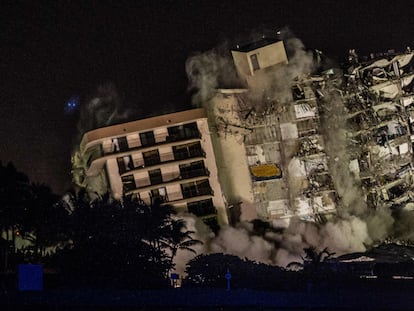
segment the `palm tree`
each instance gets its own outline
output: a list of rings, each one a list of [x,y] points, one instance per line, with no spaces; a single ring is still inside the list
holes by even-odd
[[[321,267],[323,263],[332,258],[336,253],[329,252],[327,247],[322,250],[323,251],[318,252],[315,247],[310,246],[304,249],[305,255],[302,259],[303,259],[303,263],[297,262],[292,262],[288,264],[287,268],[290,269],[297,270],[298,268],[302,269],[306,272],[312,274],[319,272]]]
[[[173,267],[173,261],[179,250],[185,250],[197,254],[197,253],[192,247],[203,244],[201,240],[193,239],[192,235],[196,232],[187,230],[185,220],[181,219],[173,219],[167,228],[166,237],[164,241],[164,245],[166,245],[171,253],[170,258],[171,263],[171,267]]]

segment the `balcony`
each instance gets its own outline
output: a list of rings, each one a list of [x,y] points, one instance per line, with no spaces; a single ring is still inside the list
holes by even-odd
[[[187,124],[176,126],[169,127],[168,130],[167,142],[174,142],[179,141],[196,138],[201,138],[201,135],[198,129],[197,124],[196,122],[192,122]]]
[[[218,214],[217,213],[217,211],[213,204],[212,199],[206,199],[208,200],[203,200],[189,203],[187,204],[188,212],[189,212],[199,217]]]
[[[185,133],[181,133],[173,135],[170,135],[166,136],[166,142],[173,142],[182,141],[190,139],[200,139],[201,137],[201,135],[199,131],[195,131],[197,132]]]
[[[207,169],[203,168],[198,168],[200,169],[195,169],[186,171],[182,171],[180,175],[180,178],[184,179],[188,179],[196,177],[205,176],[209,176],[210,174],[210,173]]]
[[[152,169],[158,168],[169,165],[172,163],[179,161],[182,163],[187,163],[193,159],[200,158],[205,158],[206,154],[199,143],[180,146],[174,146],[174,152],[168,153],[158,154],[157,150],[150,151],[146,154],[144,152],[144,159],[139,161],[137,160],[132,160],[127,163],[130,165],[123,165],[122,162],[119,166],[121,175],[128,171],[133,170],[145,170],[149,168]],[[203,172],[195,172],[192,174],[204,174],[208,177],[208,170]]]
[[[129,151],[130,150],[138,150],[171,143],[201,138],[201,134],[199,131],[196,123],[191,123],[181,126],[177,126],[168,128],[168,133],[162,133],[156,134],[152,131],[137,133],[139,136],[132,138],[120,137],[114,138],[106,143],[103,144],[103,150],[105,155],[110,155]]]
[[[203,180],[201,181],[184,184],[181,185],[183,198],[189,198],[206,195],[213,195],[213,192],[209,184],[208,180]]]
[[[162,184],[165,186],[178,183],[183,180],[189,180],[193,179],[195,181],[199,180],[201,176],[202,177],[208,177],[210,173],[207,169],[203,168],[195,169],[184,172],[177,172],[165,174],[161,176],[151,176],[144,178],[135,179],[133,188],[129,188],[127,191],[139,190],[144,191],[152,188],[157,185]]]

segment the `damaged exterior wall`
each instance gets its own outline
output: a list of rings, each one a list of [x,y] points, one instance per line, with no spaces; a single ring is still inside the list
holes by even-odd
[[[242,47],[232,53],[237,71],[248,87],[244,89],[219,89],[215,97],[206,104],[219,170],[219,174],[229,204],[238,208],[239,220],[250,220],[258,217],[262,219],[288,219],[295,215],[307,220],[317,220],[320,215],[334,212],[335,208],[333,187],[328,170],[323,137],[319,130],[318,102],[315,93],[314,81],[309,77],[299,77],[291,84],[292,100],[283,104],[263,95],[259,100],[257,94],[251,95],[263,86],[262,81],[275,70],[289,63],[282,41],[276,42],[263,39],[258,42]],[[261,55],[266,61],[261,61]]]
[[[360,182],[365,194],[368,207],[374,207],[383,206],[393,208],[411,208],[413,199],[413,151],[412,146],[414,139],[413,133],[414,109],[413,91],[414,87],[413,54],[410,50],[401,54],[390,53],[382,58],[360,63],[356,57],[350,57],[351,66],[348,70],[346,90],[346,105],[348,112],[347,116],[349,128],[348,134],[350,145],[355,155],[350,164],[350,168]]]
[[[329,70],[318,76],[301,71],[282,88],[283,96],[279,97],[271,95],[280,92],[280,88],[272,89],[282,69],[290,64],[282,41],[264,38],[232,51],[233,61],[241,82],[237,88],[223,88],[219,85],[211,99],[204,103],[205,110],[199,109],[112,126],[86,133],[82,141],[80,152],[74,156],[74,182],[102,194],[108,189],[119,199],[123,194],[134,195],[148,204],[155,196],[183,210],[193,211],[204,217],[212,217],[216,208],[220,224],[260,218],[266,220],[282,219],[287,221],[294,216],[311,221],[322,221],[334,213],[341,204],[346,205],[344,195],[351,188],[340,184],[343,178],[361,193],[361,206],[372,208],[382,207],[414,209],[413,192],[414,90],[413,55],[411,51],[361,63],[353,50],[350,59],[351,68],[334,83],[334,70]],[[198,135],[171,140],[174,128],[186,126],[190,134],[194,129]],[[182,158],[175,148],[183,146],[187,155],[197,151],[193,144],[199,144],[202,153]],[[142,135],[151,141],[148,131],[154,135],[152,146],[143,144]],[[208,179],[209,188],[197,183]],[[157,153],[156,162],[151,162],[154,157],[151,152]],[[118,151],[113,150],[116,139]],[[192,197],[185,197],[193,192],[197,194]],[[328,132],[339,130],[333,136]],[[205,203],[211,199],[212,204]]]

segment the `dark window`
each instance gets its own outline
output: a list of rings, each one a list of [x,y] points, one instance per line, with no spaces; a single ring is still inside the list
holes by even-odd
[[[157,170],[152,170],[148,171],[151,185],[159,184],[163,182],[162,180],[162,176],[161,171],[160,169],[155,169]]]
[[[188,198],[197,196],[206,195],[210,195],[213,193],[212,192],[208,179],[204,180],[182,184],[181,185],[182,193],[184,198]]]
[[[253,71],[259,70],[260,68],[259,62],[258,61],[257,54],[254,54],[250,55],[251,62],[253,69]]]
[[[147,166],[158,164],[160,163],[160,158],[159,153],[157,149],[149,151],[143,153],[144,164]]]
[[[196,121],[192,123],[190,123],[177,126],[169,127],[168,130],[168,140],[171,141],[175,141],[185,139],[196,138],[200,137]]]
[[[153,131],[147,131],[149,132],[140,133],[139,136],[140,134],[141,145],[143,146],[147,146],[154,145],[155,143],[155,139]]]
[[[118,157],[117,159],[119,171],[120,174],[126,173],[124,172],[134,169],[132,158],[129,154],[128,156]]]
[[[212,199],[208,199],[206,200],[199,201],[195,202],[192,202],[187,204],[188,212],[192,213],[195,215],[200,217],[203,216],[214,214],[216,213],[216,210],[213,204]]]
[[[132,190],[136,188],[135,180],[133,175],[128,175],[126,176],[122,176],[122,180],[124,192],[127,192]]]
[[[186,144],[185,145],[173,146],[174,159],[177,160],[185,159],[195,157],[203,156],[203,152],[199,141],[194,143]]]
[[[184,179],[190,178],[194,177],[207,175],[207,172],[204,166],[204,161],[197,161],[191,163],[179,165],[180,171],[180,176]]]
[[[112,139],[112,151],[115,152],[121,152],[126,151],[129,149],[126,137],[120,137]]]
[[[158,201],[160,203],[168,202],[167,191],[166,193],[166,188],[162,187],[164,188],[160,188],[152,190],[151,191],[151,195],[152,203],[154,203]]]
[[[293,98],[294,100],[298,100],[305,99],[305,94],[303,90],[304,89],[298,86],[293,86],[292,88],[292,92]]]

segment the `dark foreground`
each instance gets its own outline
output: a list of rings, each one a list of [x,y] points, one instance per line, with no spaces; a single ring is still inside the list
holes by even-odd
[[[222,289],[190,289],[146,290],[137,291],[129,290],[66,289],[31,292],[6,291],[0,293],[0,310],[242,310],[380,310],[407,310],[414,309],[414,284],[410,281],[386,285],[388,286],[373,286],[367,282],[365,286],[358,286],[354,288],[337,286],[338,284],[331,286],[308,285],[305,290],[291,291],[259,291],[243,289],[236,289],[229,291]]]

